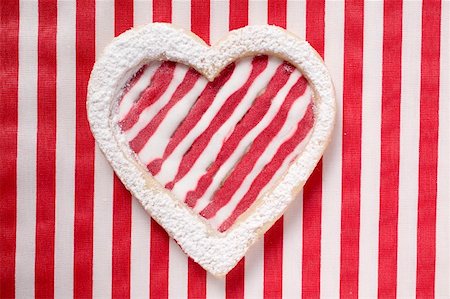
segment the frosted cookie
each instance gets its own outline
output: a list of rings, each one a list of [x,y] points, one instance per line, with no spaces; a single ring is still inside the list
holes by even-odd
[[[252,243],[276,221],[301,189],[322,155],[331,135],[335,116],[335,102],[332,81],[321,59],[308,43],[275,26],[249,26],[232,32],[217,44],[210,47],[193,34],[166,24],[155,23],[128,31],[114,39],[94,66],[89,84],[87,107],[91,129],[100,147],[123,183],[140,202],[148,212],[169,234],[194,261],[216,276],[223,276],[235,266]]]

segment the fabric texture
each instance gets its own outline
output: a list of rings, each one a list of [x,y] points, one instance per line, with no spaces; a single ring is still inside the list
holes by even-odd
[[[1,1],[0,47],[1,69],[0,123],[3,128],[0,139],[0,298],[71,298],[299,298],[375,298],[450,298],[450,1],[383,1],[210,0],[80,0],[76,1],[34,0]],[[86,89],[93,63],[113,37],[128,29],[149,22],[168,22],[191,30],[212,45],[230,30],[250,24],[276,24],[308,40],[323,58],[334,80],[338,104],[337,122],[330,145],[301,194],[282,217],[223,280],[214,278],[185,256],[175,242],[149,217],[116,177],[93,140],[86,118]]]

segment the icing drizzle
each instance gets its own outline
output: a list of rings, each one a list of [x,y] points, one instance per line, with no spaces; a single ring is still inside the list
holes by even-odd
[[[241,59],[227,66],[214,81],[209,82],[195,70],[182,64],[167,61],[150,63],[137,72],[125,89],[118,105],[119,124],[126,139],[139,160],[158,181],[202,216],[218,231],[224,232],[275,182],[285,173],[291,163],[302,151],[309,139],[314,122],[312,92],[307,81],[297,69],[288,63],[272,56],[256,56]]]

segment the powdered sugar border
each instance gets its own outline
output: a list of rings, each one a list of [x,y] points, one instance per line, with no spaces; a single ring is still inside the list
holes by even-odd
[[[213,275],[222,276],[229,272],[244,255],[249,247],[279,218],[312,172],[327,145],[334,125],[336,104],[332,80],[323,62],[310,45],[278,27],[265,25],[249,26],[233,31],[217,44],[210,47],[197,37],[191,33],[167,24],[153,23],[126,32],[114,39],[94,66],[88,86],[88,98],[87,103],[88,117],[94,137],[115,171],[126,187],[141,203],[147,211],[177,242],[188,255]],[[121,89],[132,74],[144,63],[158,59],[172,60],[192,66],[211,80],[227,65],[239,57],[263,53],[276,55],[290,62],[302,71],[313,87],[317,96],[315,103],[315,123],[311,138],[304,150],[290,167],[288,171],[270,193],[265,194],[249,216],[233,226],[225,233],[220,234],[211,230],[205,222],[189,208],[173,197],[155,182],[144,175],[124,145],[123,141],[117,141],[116,128],[110,117],[113,102],[117,100]]]

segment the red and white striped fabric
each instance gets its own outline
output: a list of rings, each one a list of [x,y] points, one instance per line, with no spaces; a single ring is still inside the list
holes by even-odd
[[[350,297],[450,298],[450,1],[352,1],[340,2],[275,0],[245,1],[199,1],[136,0],[22,1],[1,1],[0,51],[2,74],[0,120],[3,131],[0,135],[0,193],[0,298],[130,297],[141,298],[242,298]],[[278,24],[307,39],[323,57],[333,77],[339,104],[338,119],[332,143],[299,197],[284,215],[224,280],[215,279],[186,257],[179,248],[145,212],[123,187],[95,145],[87,123],[85,106],[87,81],[95,59],[112,37],[133,26],[153,21],[166,21],[190,29],[208,42],[214,43],[232,29],[251,24]]]

